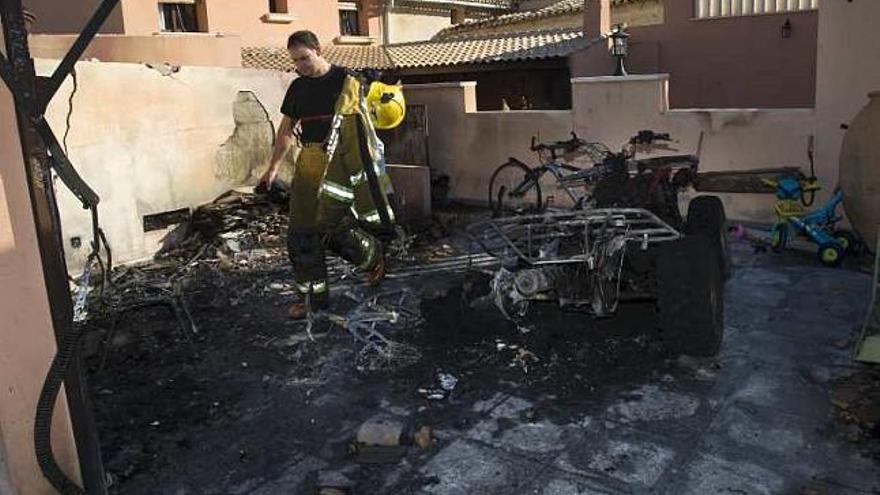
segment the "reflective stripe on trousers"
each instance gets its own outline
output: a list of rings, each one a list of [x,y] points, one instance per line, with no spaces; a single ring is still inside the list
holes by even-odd
[[[299,293],[304,294],[319,294],[323,293],[327,291],[328,287],[326,280],[318,280],[302,283],[297,283],[296,287]]]

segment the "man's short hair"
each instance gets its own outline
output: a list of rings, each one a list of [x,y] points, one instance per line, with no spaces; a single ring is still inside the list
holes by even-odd
[[[320,44],[317,36],[313,32],[306,30],[300,30],[291,34],[288,39],[288,48],[291,48],[295,46],[300,46],[312,49],[318,51],[320,50]]]

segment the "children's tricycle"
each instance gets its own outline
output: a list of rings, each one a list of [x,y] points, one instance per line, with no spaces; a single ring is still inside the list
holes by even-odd
[[[813,141],[811,137],[808,152],[811,168],[811,177],[785,175],[773,180],[763,181],[775,189],[777,200],[775,206],[777,221],[772,230],[770,244],[774,251],[782,251],[788,244],[792,232],[802,235],[818,246],[817,255],[822,263],[829,266],[838,266],[846,255],[857,250],[857,238],[852,232],[836,228],[836,224],[841,218],[837,213],[837,206],[843,201],[843,192],[837,188],[831,198],[819,209],[812,211],[807,210],[814,202],[816,192],[821,189],[814,173],[813,150]]]

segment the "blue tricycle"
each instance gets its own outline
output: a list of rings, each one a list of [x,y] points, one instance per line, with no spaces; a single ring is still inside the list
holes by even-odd
[[[821,187],[815,177],[808,178],[788,176],[782,176],[775,180],[764,180],[765,183],[775,188],[777,200],[775,206],[777,220],[771,232],[770,246],[778,253],[787,247],[792,233],[803,235],[818,246],[817,256],[822,263],[828,266],[839,266],[846,255],[855,251],[857,247],[857,237],[850,231],[835,228],[841,218],[836,209],[843,199],[843,193],[838,188],[829,200],[819,209],[808,212],[807,207],[811,206],[817,192]]]

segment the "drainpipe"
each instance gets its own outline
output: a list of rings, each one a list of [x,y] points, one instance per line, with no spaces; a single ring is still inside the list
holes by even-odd
[[[394,0],[386,0],[384,4],[383,13],[383,45],[386,45],[390,44],[390,13],[394,6]]]

